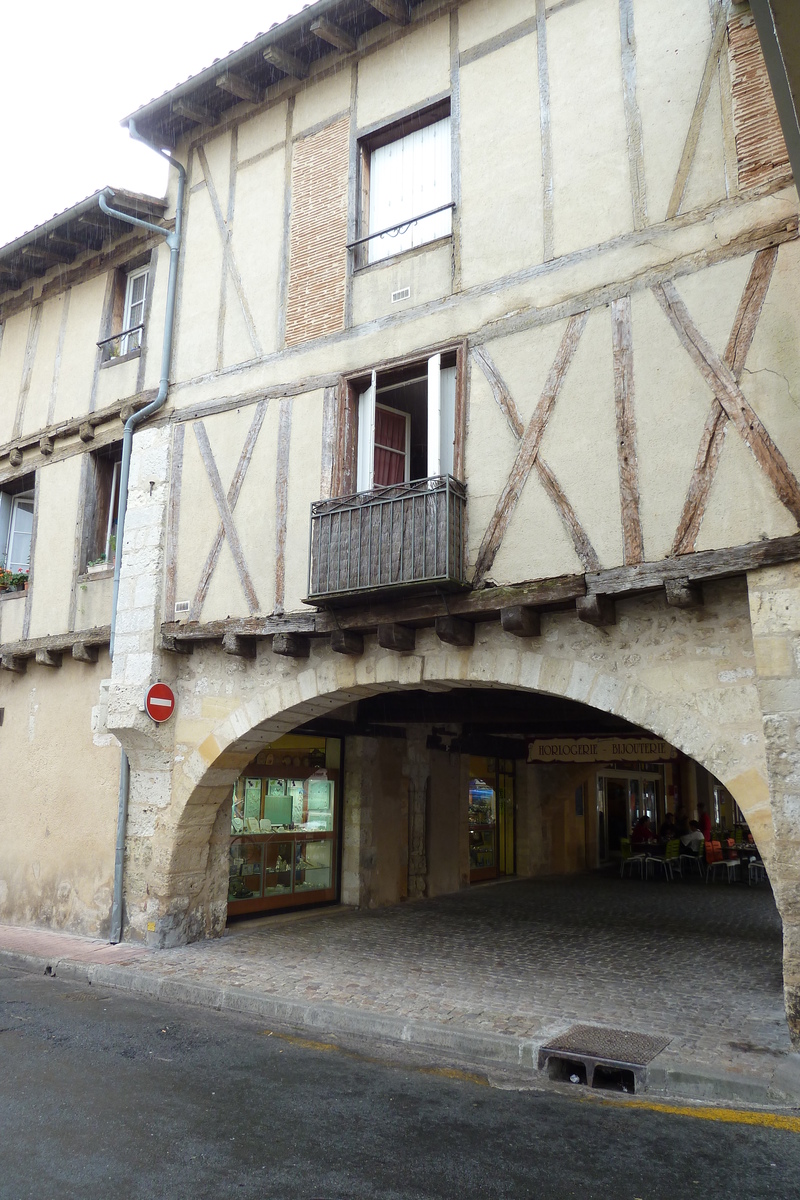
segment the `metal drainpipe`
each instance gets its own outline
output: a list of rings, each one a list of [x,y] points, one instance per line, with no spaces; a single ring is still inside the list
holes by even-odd
[[[115,559],[113,586],[110,644],[110,654],[113,664],[117,612],[132,443],[135,429],[151,415],[163,406],[167,398],[176,302],[177,273],[182,233],[182,219],[186,174],[183,165],[162,149],[149,142],[137,132],[134,121],[129,120],[129,134],[163,157],[178,173],[175,226],[174,231],[168,233],[161,227],[109,207],[105,196],[114,197],[112,190],[99,196],[99,205],[103,212],[127,223],[147,229],[164,236],[170,252],[170,260],[159,388],[156,399],[126,420],[123,434],[122,457],[120,470]],[[130,771],[127,756],[123,750],[121,754],[113,900],[112,904],[110,942],[115,945],[122,939],[122,892]]]

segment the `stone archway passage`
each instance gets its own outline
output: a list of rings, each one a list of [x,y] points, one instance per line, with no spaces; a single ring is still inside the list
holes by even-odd
[[[570,698],[615,715],[667,741],[704,766],[729,789],[748,820],[769,864],[772,832],[760,708],[755,684],[747,592],[743,579],[707,586],[702,609],[670,609],[654,594],[624,602],[616,625],[602,630],[576,621],[571,613],[551,613],[542,618],[542,637],[520,644],[494,624],[478,625],[473,646],[458,648],[441,643],[432,630],[419,630],[413,653],[388,651],[367,636],[363,655],[354,659],[313,643],[308,660],[276,659],[264,643],[253,660],[234,661],[214,646],[203,647],[179,662],[175,686],[181,718],[175,723],[173,766],[158,780],[138,734],[130,748],[133,777],[126,899],[131,932],[156,944],[169,945],[221,933],[225,920],[225,892],[220,865],[228,837],[227,812],[220,812],[235,779],[261,748],[285,733],[367,696],[399,689],[501,687]],[[157,811],[146,803],[155,788],[161,800]]]

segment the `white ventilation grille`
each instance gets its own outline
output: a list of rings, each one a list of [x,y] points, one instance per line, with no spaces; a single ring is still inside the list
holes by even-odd
[[[190,601],[179,601],[175,603],[175,617],[188,613],[190,609]]]
[[[394,303],[410,298],[410,287],[406,287],[391,293],[391,302]]]

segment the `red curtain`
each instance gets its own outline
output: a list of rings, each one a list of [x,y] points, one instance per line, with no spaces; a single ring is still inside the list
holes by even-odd
[[[407,419],[405,414],[391,411],[376,404],[375,424],[374,475],[373,480],[374,486],[385,486],[405,482],[406,448],[406,427]]]

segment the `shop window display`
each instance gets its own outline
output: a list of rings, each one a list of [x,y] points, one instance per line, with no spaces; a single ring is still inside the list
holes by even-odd
[[[284,753],[279,745],[262,754],[234,786],[231,805],[228,906],[231,913],[265,910],[336,899],[336,811],[338,771],[325,766],[324,750],[304,755]]]

